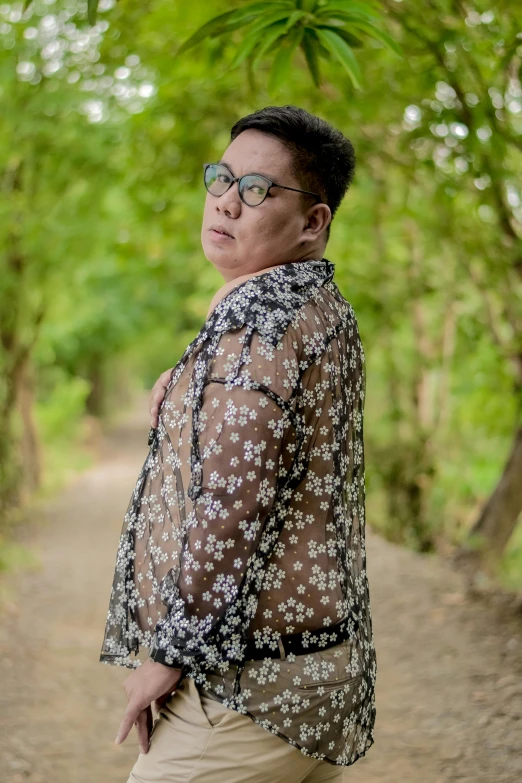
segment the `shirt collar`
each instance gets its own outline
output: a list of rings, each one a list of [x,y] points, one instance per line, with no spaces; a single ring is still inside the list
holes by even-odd
[[[283,264],[262,274],[254,276],[232,288],[218,303],[212,312],[207,323],[214,331],[221,332],[239,328],[246,324],[252,326],[266,339],[275,345],[281,339],[294,315],[321,286],[333,279],[335,271],[335,265],[327,259],[317,260],[313,259]]]

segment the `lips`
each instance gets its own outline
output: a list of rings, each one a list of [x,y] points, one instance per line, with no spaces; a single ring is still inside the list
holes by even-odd
[[[226,230],[225,226],[215,224],[210,227],[210,230],[215,232],[221,235],[226,236],[230,238],[234,238],[232,234]]]

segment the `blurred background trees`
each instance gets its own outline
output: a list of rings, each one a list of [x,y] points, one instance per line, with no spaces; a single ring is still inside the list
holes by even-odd
[[[521,161],[522,139],[522,13],[514,3],[448,0],[387,0],[379,4],[331,2],[337,13],[324,19],[326,3],[291,2],[291,13],[264,26],[231,24],[221,33],[218,25],[186,52],[177,52],[208,20],[249,7],[243,0],[191,3],[100,0],[94,26],[87,21],[87,4],[76,0],[35,0],[25,11],[22,3],[0,4],[0,93],[3,119],[0,130],[0,512],[4,531],[15,509],[39,492],[55,488],[71,469],[85,464],[87,432],[128,404],[136,391],[149,388],[161,371],[172,366],[203,323],[212,294],[223,282],[201,252],[202,162],[217,157],[228,144],[229,129],[238,118],[264,105],[294,103],[331,121],[353,141],[359,159],[355,181],[333,223],[327,257],[335,263],[337,283],[357,313],[367,359],[368,522],[392,540],[427,552],[458,547],[465,562],[482,562],[509,587],[522,587],[522,250]],[[346,47],[313,33],[316,25],[336,28]],[[365,28],[364,8],[372,10],[371,29]]]

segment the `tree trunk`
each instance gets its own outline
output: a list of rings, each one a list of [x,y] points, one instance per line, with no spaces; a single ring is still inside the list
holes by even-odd
[[[466,541],[456,554],[456,561],[467,561],[471,564],[482,563],[486,566],[493,567],[501,557],[517,523],[518,518],[522,511],[522,426],[516,432],[511,452],[500,480],[484,507],[479,518],[473,526]]]
[[[103,360],[103,356],[95,356],[90,359],[87,371],[87,378],[91,385],[91,389],[86,400],[86,410],[88,414],[99,418],[103,415],[105,407],[105,382]]]
[[[17,233],[10,233],[2,258],[0,296],[0,356],[3,379],[0,398],[0,523],[11,508],[20,504],[28,493],[38,485],[40,471],[35,429],[32,419],[32,392],[28,375],[32,353],[44,315],[44,303],[37,308],[28,305],[26,272],[28,261],[20,249],[20,242]],[[22,415],[23,429],[21,440],[18,436],[15,420],[17,414]],[[14,179],[13,191],[19,189],[18,172]],[[27,477],[28,485],[23,485]]]
[[[41,462],[40,447],[33,415],[34,391],[33,380],[28,358],[27,357],[19,371],[16,393],[17,406],[22,422],[22,430],[20,442],[20,448],[22,468],[21,488],[23,495],[20,501],[24,502],[40,486],[41,472]]]

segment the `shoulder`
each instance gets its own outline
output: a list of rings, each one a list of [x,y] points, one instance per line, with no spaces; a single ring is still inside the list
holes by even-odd
[[[322,355],[332,341],[339,340],[339,350],[352,350],[356,346],[362,352],[357,322],[353,308],[343,296],[333,280],[333,265],[328,262],[310,262],[300,270],[298,264],[291,264],[275,269],[280,275],[269,274],[247,281],[250,285],[242,285],[228,295],[226,305],[214,323],[214,337],[209,379],[219,377],[233,384],[259,384],[274,390],[286,400],[290,397],[302,373]]]
[[[334,265],[326,259],[297,262],[280,265],[264,274],[255,276],[230,291],[217,305],[212,315],[212,326],[214,330],[226,332],[247,325],[253,329],[265,340],[275,346],[280,341],[296,314],[317,291],[320,287],[333,278],[334,272]]]
[[[225,383],[224,390],[239,387],[246,389],[275,393],[281,400],[289,400],[293,393],[299,374],[299,343],[294,338],[292,329],[288,329],[275,344],[258,330],[247,324],[239,328],[222,333],[213,353],[209,368],[208,381],[220,381]]]

